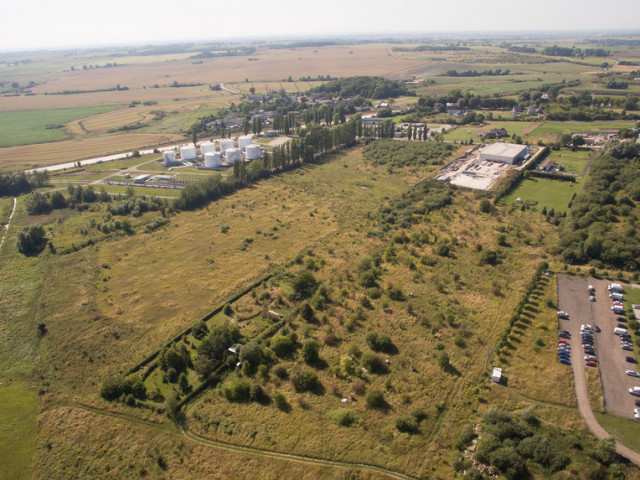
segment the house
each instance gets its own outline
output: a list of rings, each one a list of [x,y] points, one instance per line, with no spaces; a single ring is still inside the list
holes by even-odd
[[[512,114],[516,115],[516,116],[520,114],[521,113],[523,109],[521,105],[517,104],[512,109]]]
[[[498,367],[494,367],[492,373],[492,381],[495,383],[500,383],[502,379],[502,369]]]
[[[541,170],[546,171],[553,171],[555,166],[555,162],[553,158],[547,158],[541,166]]]
[[[363,118],[362,121],[363,126],[373,126],[382,125],[386,119],[384,118],[372,117],[368,117],[370,118]]]
[[[437,102],[435,104],[434,102],[434,107],[433,107],[436,112],[440,112],[443,111],[444,107],[443,103]]]
[[[377,104],[377,108],[388,108],[389,106],[390,105],[386,102],[380,102]]]
[[[492,129],[483,136],[487,139],[500,139],[506,137],[508,134],[507,130],[503,128],[499,128],[497,129]]]

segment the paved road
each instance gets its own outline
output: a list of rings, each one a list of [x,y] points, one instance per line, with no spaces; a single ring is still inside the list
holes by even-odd
[[[584,369],[585,369],[580,338],[580,325],[584,323],[594,324],[587,292],[589,281],[585,278],[567,275],[558,275],[558,291],[559,309],[568,312],[571,320],[559,320],[561,329],[571,331],[572,366],[579,411],[591,432],[599,439],[612,437],[609,433],[600,425],[594,415],[590,405]],[[616,449],[617,453],[627,458],[636,465],[640,466],[640,454],[632,450],[619,442],[616,442]],[[600,334],[596,334],[596,352],[599,352],[602,334],[608,335],[605,331]],[[582,298],[587,301],[578,300]]]

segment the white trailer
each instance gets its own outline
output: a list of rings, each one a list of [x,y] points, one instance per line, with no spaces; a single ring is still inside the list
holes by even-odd
[[[502,369],[499,367],[494,367],[492,373],[492,378],[491,378],[494,383],[500,383],[501,381],[502,373]]]
[[[607,286],[608,290],[612,293],[622,293],[623,290],[622,285],[615,283],[613,283]]]

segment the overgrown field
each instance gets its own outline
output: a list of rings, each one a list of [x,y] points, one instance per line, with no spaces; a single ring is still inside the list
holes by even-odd
[[[65,124],[72,120],[91,116],[118,108],[117,106],[108,106],[106,107],[93,107],[26,111],[6,111],[0,112],[0,147],[23,145],[35,143],[45,143],[63,139],[69,136],[65,129]]]

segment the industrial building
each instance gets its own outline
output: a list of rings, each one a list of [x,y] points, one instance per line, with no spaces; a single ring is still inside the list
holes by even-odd
[[[174,151],[164,151],[163,154],[163,162],[166,167],[174,165],[178,163],[176,160],[176,156]]]
[[[221,139],[220,142],[220,152],[226,152],[226,150],[234,148],[235,144],[234,140],[232,139]]]
[[[528,155],[529,151],[528,147],[524,145],[504,143],[494,143],[482,148],[479,154],[479,161],[485,161],[500,162],[508,164],[514,164],[524,159]]]
[[[225,155],[226,163],[229,164],[233,164],[236,159],[240,161],[242,160],[241,153],[242,152],[238,149],[234,148],[230,148],[225,150]]]
[[[138,184],[143,184],[152,177],[151,176],[150,174],[144,174],[142,175],[137,176],[133,179],[133,183]]]

